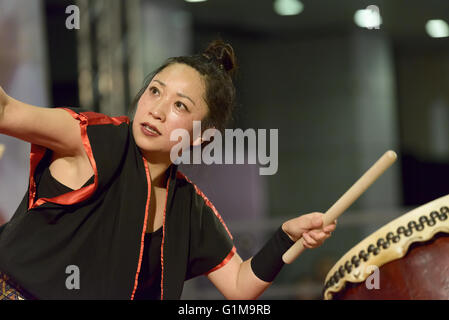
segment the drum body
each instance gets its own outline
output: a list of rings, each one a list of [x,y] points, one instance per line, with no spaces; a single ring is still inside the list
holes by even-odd
[[[339,260],[330,271],[326,278],[324,293],[324,299],[380,299],[384,300],[425,299],[449,299],[449,195],[433,201],[405,214],[389,223],[360,242]]]

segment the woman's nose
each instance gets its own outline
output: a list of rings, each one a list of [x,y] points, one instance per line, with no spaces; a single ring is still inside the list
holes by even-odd
[[[153,118],[157,119],[161,121],[165,121],[165,102],[164,102],[160,101],[162,102],[157,103],[154,107],[150,109],[149,113],[153,116]]]

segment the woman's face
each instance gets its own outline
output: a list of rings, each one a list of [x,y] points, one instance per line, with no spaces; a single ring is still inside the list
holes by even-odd
[[[133,123],[133,134],[137,145],[145,155],[150,155],[154,153],[165,155],[169,155],[172,147],[178,143],[178,141],[170,141],[170,135],[172,131],[179,128],[183,128],[189,132],[192,144],[193,132],[193,121],[200,121],[204,119],[208,112],[208,107],[204,100],[205,92],[205,84],[200,74],[193,68],[184,64],[177,63],[168,66],[160,72],[156,74],[140,98],[137,107]],[[146,124],[156,129],[159,133],[148,132],[144,125]]]

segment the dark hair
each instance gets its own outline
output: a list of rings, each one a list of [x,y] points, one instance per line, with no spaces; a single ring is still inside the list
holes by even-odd
[[[141,96],[145,91],[154,76],[170,65],[178,63],[186,64],[199,72],[202,76],[205,82],[206,91],[204,99],[208,107],[208,113],[202,123],[202,130],[209,128],[214,127],[221,132],[223,132],[227,124],[231,119],[235,101],[235,89],[232,78],[237,68],[234,51],[231,45],[221,40],[214,40],[208,46],[203,53],[189,56],[185,56],[173,57],[166,60],[164,64],[151,73],[145,78],[143,87],[136,96],[133,101],[132,106],[133,114],[137,106],[137,104]]]

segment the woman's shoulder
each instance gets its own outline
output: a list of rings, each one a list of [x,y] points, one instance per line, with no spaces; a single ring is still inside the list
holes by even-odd
[[[205,205],[210,208],[215,212],[213,213],[217,213],[215,208],[211,201],[209,199],[201,189],[192,181],[184,174],[178,170],[177,173],[177,182],[178,186],[188,190],[191,197],[196,201],[193,202],[198,204],[198,206]]]
[[[181,187],[193,191],[194,194],[203,194],[202,192],[197,185],[188,178],[185,174],[178,170],[177,169],[176,176],[176,180],[178,188]]]
[[[118,125],[125,124],[129,125],[130,121],[129,117],[125,116],[109,116],[109,115],[80,108],[74,107],[63,107],[60,109],[63,109],[70,113],[72,117],[77,118],[82,121],[84,120],[87,121],[88,125],[105,125],[109,124]]]

